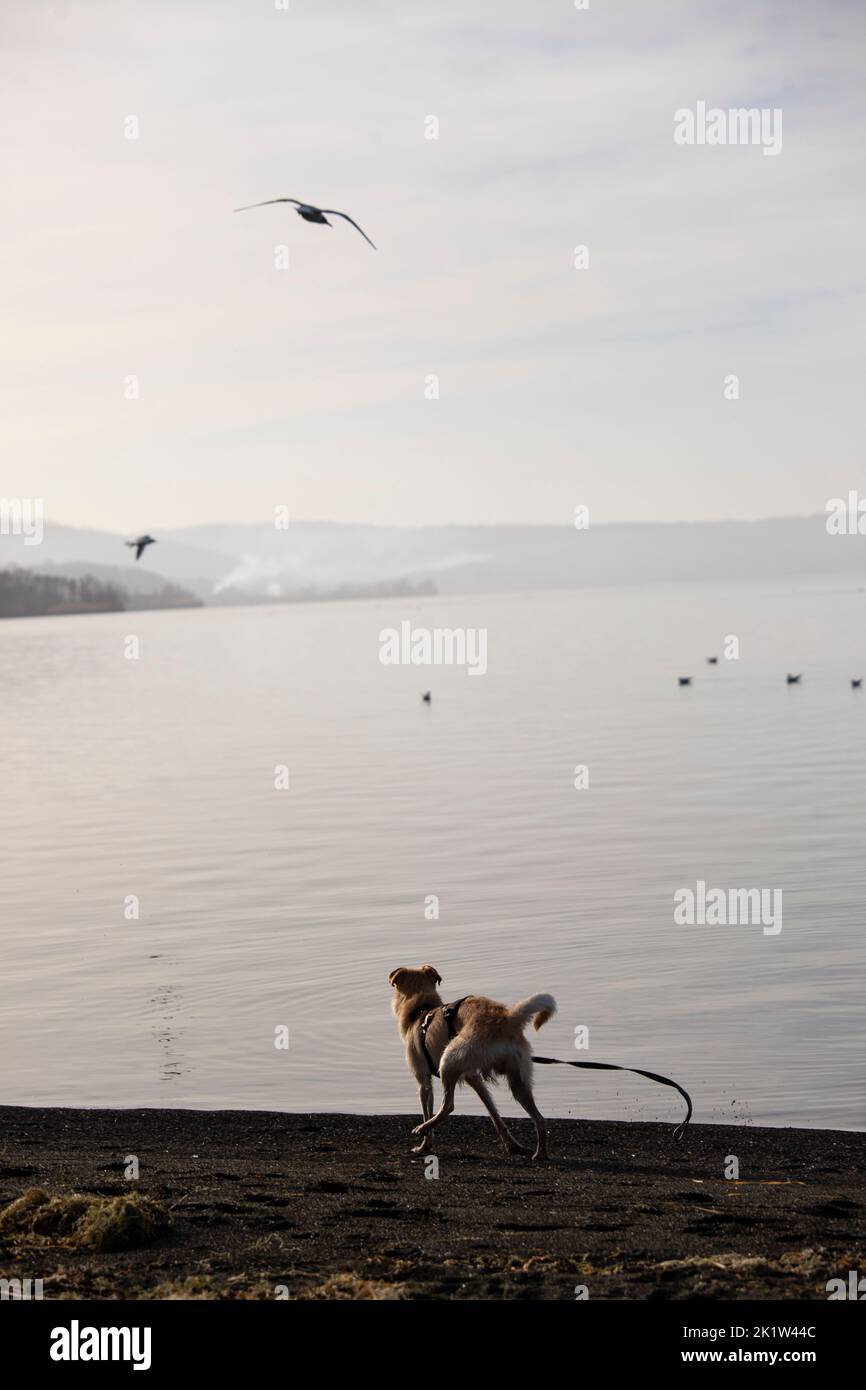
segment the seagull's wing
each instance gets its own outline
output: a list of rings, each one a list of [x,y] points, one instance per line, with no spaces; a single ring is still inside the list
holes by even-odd
[[[146,543],[138,542],[136,545],[136,560],[140,559],[143,552],[146,547]]]
[[[332,215],[337,215],[348,221],[351,225],[355,227],[368,243],[375,249],[377,249],[375,245],[367,235],[363,231],[360,227],[349,215],[334,209],[321,209],[321,212]]]
[[[277,203],[291,203],[301,207],[302,205],[297,199],[287,198],[278,198],[253,205],[247,205],[244,207],[233,210],[235,211],[241,211]]]

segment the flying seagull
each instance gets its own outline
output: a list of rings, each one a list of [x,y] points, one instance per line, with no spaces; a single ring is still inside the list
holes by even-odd
[[[691,676],[686,677],[680,676],[678,679],[678,684],[681,686],[687,686],[691,684],[692,678]]]
[[[716,665],[718,662],[717,656],[711,656],[706,659],[708,664]]]
[[[802,673],[794,675],[788,673],[786,679],[786,683],[790,685],[799,683]]]
[[[327,219],[326,214],[339,216],[349,222],[365,239],[375,249],[375,245],[354,220],[346,213],[331,209],[321,209],[313,205],[300,202],[292,198],[284,197],[266,201],[258,204],[245,206],[234,211],[250,210],[254,208],[280,203],[288,203],[296,205],[296,211],[305,221],[331,226]]]
[[[862,684],[862,678],[851,678],[851,686],[853,689],[857,689],[861,688]]]
[[[428,690],[422,694],[422,701],[426,703],[431,703],[432,697],[432,693]]]
[[[155,539],[148,534],[145,534],[132,541],[124,542],[128,547],[135,548],[136,553],[135,556],[136,562],[140,559],[142,554],[148,545],[156,543]]]

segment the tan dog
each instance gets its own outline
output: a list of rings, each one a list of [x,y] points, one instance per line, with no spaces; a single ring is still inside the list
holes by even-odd
[[[407,1063],[419,1086],[423,1122],[411,1132],[423,1138],[415,1153],[426,1153],[430,1146],[430,1132],[453,1112],[456,1084],[466,1083],[478,1094],[489,1113],[507,1153],[530,1153],[529,1149],[516,1141],[503,1122],[485,1082],[500,1076],[506,1076],[513,1096],[534,1121],[537,1139],[533,1160],[548,1158],[546,1124],[533,1099],[531,1051],[523,1032],[531,1018],[537,1030],[556,1012],[556,1001],[548,994],[537,994],[509,1008],[483,996],[466,996],[449,1019],[436,988],[442,978],[431,964],[415,968],[399,968],[391,972],[388,983],[397,991],[392,1004],[406,1048]],[[432,1076],[440,1072],[444,1091],[441,1108],[434,1115]]]

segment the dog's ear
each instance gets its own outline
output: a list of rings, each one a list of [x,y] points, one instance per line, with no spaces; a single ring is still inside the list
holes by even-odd
[[[432,965],[427,964],[421,967],[421,973],[432,976],[435,984],[438,985],[442,983],[442,977]]]
[[[406,974],[405,968],[401,967],[392,971],[389,976],[389,984],[393,987],[397,987],[400,976]]]

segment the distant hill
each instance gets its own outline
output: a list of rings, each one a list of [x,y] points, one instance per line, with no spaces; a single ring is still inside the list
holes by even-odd
[[[155,606],[175,606],[171,601],[180,596],[198,606],[202,600],[188,590],[173,584],[162,575],[144,568],[140,565],[106,565],[84,562],[67,561],[56,564],[48,564],[32,567],[33,571],[47,575],[62,574],[69,577],[82,577],[85,573],[102,582],[114,585],[124,593],[129,601],[127,605],[136,608]],[[164,597],[167,603],[161,604],[157,601]]]
[[[117,581],[118,574],[125,580],[124,572],[108,567],[70,564],[62,573],[52,566],[26,568],[13,566],[0,570],[0,618],[150,609],[201,606],[202,599],[156,575],[132,584]]]
[[[582,531],[569,526],[383,527],[300,521],[281,531],[272,525],[209,524],[158,532],[158,541],[138,564],[123,546],[124,537],[50,524],[41,546],[24,546],[21,537],[0,536],[0,564],[56,568],[110,566],[113,583],[121,571],[133,584],[147,575],[180,583],[208,603],[254,602],[418,591],[418,585],[445,593],[564,588],[677,581],[726,580],[837,574],[866,579],[866,537],[828,535],[824,514],[811,517],[701,523],[593,525]]]
[[[129,537],[98,531],[64,526],[46,522],[41,545],[25,545],[21,536],[0,534],[0,568],[13,564],[30,568],[43,568],[50,565],[58,570],[84,566],[91,572],[98,566],[121,570],[129,577],[129,584],[135,584],[137,574],[148,571],[157,578],[180,582],[201,596],[210,592],[226,569],[226,557],[219,553],[211,554],[204,550],[192,549],[168,536],[146,551],[143,561],[135,561],[133,553],[123,545]]]
[[[810,517],[697,523],[591,525],[585,531],[569,526],[382,527],[298,521],[282,532],[271,525],[204,525],[172,531],[171,538],[191,550],[234,557],[236,563],[219,579],[218,586],[263,592],[269,582],[333,589],[343,585],[362,585],[390,580],[432,580],[440,593],[572,588],[656,582],[742,579],[837,573],[866,577],[866,537],[828,535],[824,513]]]
[[[15,567],[0,571],[0,618],[114,611],[123,611],[124,604],[122,591],[87,574],[81,578],[44,574]]]

